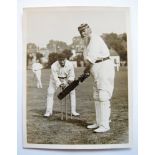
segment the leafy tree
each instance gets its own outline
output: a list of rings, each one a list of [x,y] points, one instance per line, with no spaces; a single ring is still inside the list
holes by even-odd
[[[66,56],[69,61],[70,57],[74,54],[70,51],[72,50],[66,49],[62,52],[66,55]]]
[[[122,41],[123,39],[126,43],[127,41],[127,35],[128,34],[124,33],[122,35]]]
[[[58,55],[58,53],[50,53],[48,57],[48,66],[46,67],[50,68],[52,64],[56,61],[57,61]]]
[[[29,61],[32,61],[33,57],[32,54],[27,53],[27,67],[29,65]]]
[[[38,52],[36,54],[36,60],[37,58],[40,62],[40,60],[43,56],[43,54]]]
[[[37,52],[37,47],[35,43],[28,43],[27,46],[27,53],[30,53]]]
[[[47,49],[51,52],[59,52],[65,49],[68,49],[68,47],[66,43],[61,41],[50,40],[48,44],[46,45]]]
[[[117,51],[117,52],[120,56],[121,60],[127,60],[127,37],[126,33],[120,34],[122,35],[118,35],[115,33],[109,33],[111,34],[106,34],[105,36],[105,34],[101,36],[103,38],[109,49],[112,48],[116,51]]]

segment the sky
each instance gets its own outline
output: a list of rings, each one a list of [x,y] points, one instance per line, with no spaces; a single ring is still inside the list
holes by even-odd
[[[23,11],[23,30],[26,44],[32,42],[30,43],[35,43],[36,45],[40,47],[44,47],[48,44],[49,40],[58,40],[66,42],[67,44],[71,44],[72,42],[72,38],[79,35],[77,27],[82,23],[88,23],[94,33],[100,35],[103,33],[110,33],[112,32],[120,34],[126,32],[127,32],[128,26],[128,10],[127,8],[105,7],[45,7],[43,8],[25,8]]]

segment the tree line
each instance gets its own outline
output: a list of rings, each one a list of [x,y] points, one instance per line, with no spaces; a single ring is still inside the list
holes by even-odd
[[[73,53],[72,52],[71,50],[74,46],[74,49],[79,51],[82,53],[83,51],[83,46],[79,46],[78,44],[80,44],[80,37],[74,37],[73,39],[73,43],[69,45],[68,46],[65,42],[61,41],[50,40],[48,44],[47,43],[46,48],[40,48],[34,43],[28,43],[27,46],[27,64],[29,60],[33,58],[33,54],[31,53],[35,53],[36,54],[36,58],[39,59],[43,57],[45,55],[40,51],[47,49],[48,52],[49,50],[48,58],[48,62],[46,65],[46,67],[50,67],[52,63],[56,61],[59,52],[64,51],[64,52],[69,60]],[[112,33],[106,34],[102,33],[101,37],[105,42],[107,45],[109,49],[114,49],[118,54],[119,55],[121,60],[123,61],[127,61],[127,35],[126,33],[120,34]],[[77,54],[72,60],[77,61],[77,65],[80,66],[80,62],[83,61],[83,55],[81,54]],[[78,47],[78,49],[75,48]]]
[[[117,52],[120,57],[121,60],[123,61],[127,61],[127,34],[125,33],[119,35],[115,33],[112,33],[108,34],[102,34],[101,36],[104,40],[110,50],[111,48],[113,49]]]

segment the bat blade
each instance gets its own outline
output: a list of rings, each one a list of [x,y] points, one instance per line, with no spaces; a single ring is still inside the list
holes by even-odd
[[[79,80],[76,80],[74,81],[61,92],[59,93],[57,97],[61,100],[73,90],[79,85]]]
[[[76,80],[75,80],[61,92],[59,93],[57,97],[61,100],[68,94],[73,90],[79,85],[79,82],[83,82],[86,78],[88,78],[90,74],[86,73],[88,74],[85,73],[83,74]]]

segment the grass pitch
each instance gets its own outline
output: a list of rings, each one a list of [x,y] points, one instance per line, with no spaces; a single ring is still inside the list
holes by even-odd
[[[94,133],[92,129],[87,129],[86,126],[94,122],[95,118],[95,109],[93,100],[92,95],[93,97],[92,82],[92,78],[90,77],[83,83],[82,83],[76,88],[77,104],[77,110],[80,114],[80,117],[75,117],[73,116],[70,120],[70,107],[68,98],[67,97],[68,109],[68,120],[61,120],[60,102],[55,95],[54,101],[53,114],[50,118],[44,118],[43,115],[45,111],[46,106],[47,90],[49,82],[50,74],[50,69],[42,69],[42,78],[43,88],[39,90],[36,86],[36,82],[34,78],[31,70],[27,70],[27,89],[26,96],[27,94],[26,108],[27,106],[26,112],[27,142],[34,144],[123,144],[128,143],[129,132],[128,131],[128,92],[127,67],[121,67],[119,72],[116,72],[115,81],[115,86],[113,96],[111,102],[111,120],[110,127],[111,125],[111,130],[105,133]],[[83,68],[76,68],[76,77],[82,74]]]

